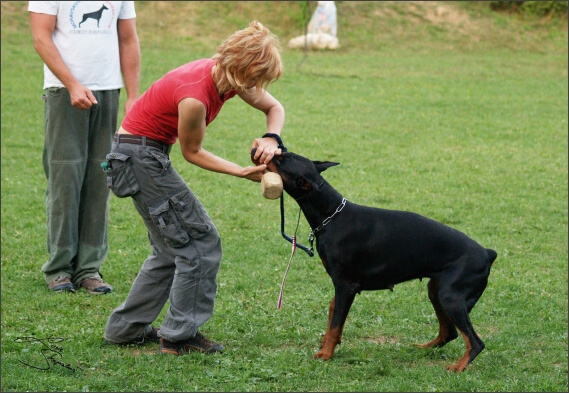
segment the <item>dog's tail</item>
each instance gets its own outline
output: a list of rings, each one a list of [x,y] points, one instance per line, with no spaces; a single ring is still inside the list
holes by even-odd
[[[486,250],[487,252],[488,260],[487,260],[490,265],[491,266],[492,266],[498,255],[496,251],[492,249],[487,248]]]

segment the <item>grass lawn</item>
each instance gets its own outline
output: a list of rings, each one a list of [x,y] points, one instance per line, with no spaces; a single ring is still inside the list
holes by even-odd
[[[45,231],[45,179],[41,162],[43,139],[42,62],[33,49],[25,3],[2,4],[1,87],[1,292],[1,391],[568,391],[568,225],[568,88],[567,27],[548,20],[522,20],[510,14],[492,14],[479,4],[402,2],[337,2],[341,20],[339,51],[305,53],[285,48],[287,40],[302,33],[298,19],[300,2],[265,3],[231,2],[190,3],[136,2],[143,57],[142,90],[170,69],[192,59],[212,55],[218,42],[253,18],[265,21],[281,38],[286,72],[269,90],[285,106],[287,117],[283,139],[289,150],[313,159],[341,162],[323,173],[327,180],[351,202],[390,209],[414,211],[457,228],[498,253],[486,290],[471,314],[472,323],[487,346],[463,374],[449,373],[444,369],[465,353],[462,338],[438,349],[418,349],[412,345],[432,340],[439,326],[427,296],[426,282],[413,281],[396,286],[394,291],[364,292],[356,298],[348,318],[342,342],[331,362],[312,360],[326,327],[328,305],[334,289],[318,257],[310,258],[298,249],[287,279],[282,310],[276,307],[281,282],[290,254],[290,244],[280,236],[279,202],[262,198],[259,184],[205,171],[184,162],[177,144],[171,153],[173,164],[205,206],[222,236],[224,251],[214,316],[200,331],[227,348],[222,356],[157,357],[157,346],[119,347],[101,345],[106,318],[125,298],[142,262],[150,252],[144,226],[130,200],[112,197],[109,233],[110,253],[101,271],[116,291],[97,298],[82,290],[73,295],[48,293],[40,268],[47,258]],[[265,132],[264,116],[237,99],[230,100],[207,131],[204,148],[242,165],[249,165],[248,149],[252,140]],[[299,205],[285,196],[287,234],[295,233]],[[304,245],[310,229],[302,216],[296,233]],[[184,11],[196,24],[184,25]],[[212,20],[208,35],[199,29]],[[153,16],[165,14],[161,24]],[[160,326],[164,311],[155,323]],[[435,3],[444,9],[436,13]]]

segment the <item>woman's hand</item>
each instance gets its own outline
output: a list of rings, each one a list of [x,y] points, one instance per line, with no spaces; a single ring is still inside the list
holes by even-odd
[[[252,181],[259,182],[261,182],[262,177],[265,171],[267,166],[264,164],[260,164],[262,165],[254,166],[250,166],[243,168],[244,172],[243,176],[242,177]]]
[[[263,138],[258,138],[254,139],[253,143],[250,149],[250,154],[255,148],[256,150],[255,154],[253,157],[254,162],[258,162],[264,164],[268,164],[275,155],[281,155],[282,152],[278,145],[277,141],[274,138],[267,137]]]

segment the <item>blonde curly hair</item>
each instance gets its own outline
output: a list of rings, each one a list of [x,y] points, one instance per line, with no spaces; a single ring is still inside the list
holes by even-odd
[[[284,69],[280,55],[281,49],[278,37],[272,33],[258,21],[254,20],[244,29],[237,31],[227,38],[218,48],[217,52],[212,58],[216,60],[216,69],[213,76],[219,92],[224,93],[230,90],[241,92],[256,86],[256,95],[260,98],[263,89],[267,88],[269,84],[279,79]]]

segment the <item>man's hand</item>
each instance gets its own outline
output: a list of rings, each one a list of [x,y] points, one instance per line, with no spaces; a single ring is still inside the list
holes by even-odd
[[[76,108],[84,110],[89,109],[93,105],[99,104],[96,99],[91,90],[83,85],[78,83],[69,89],[71,104]]]

